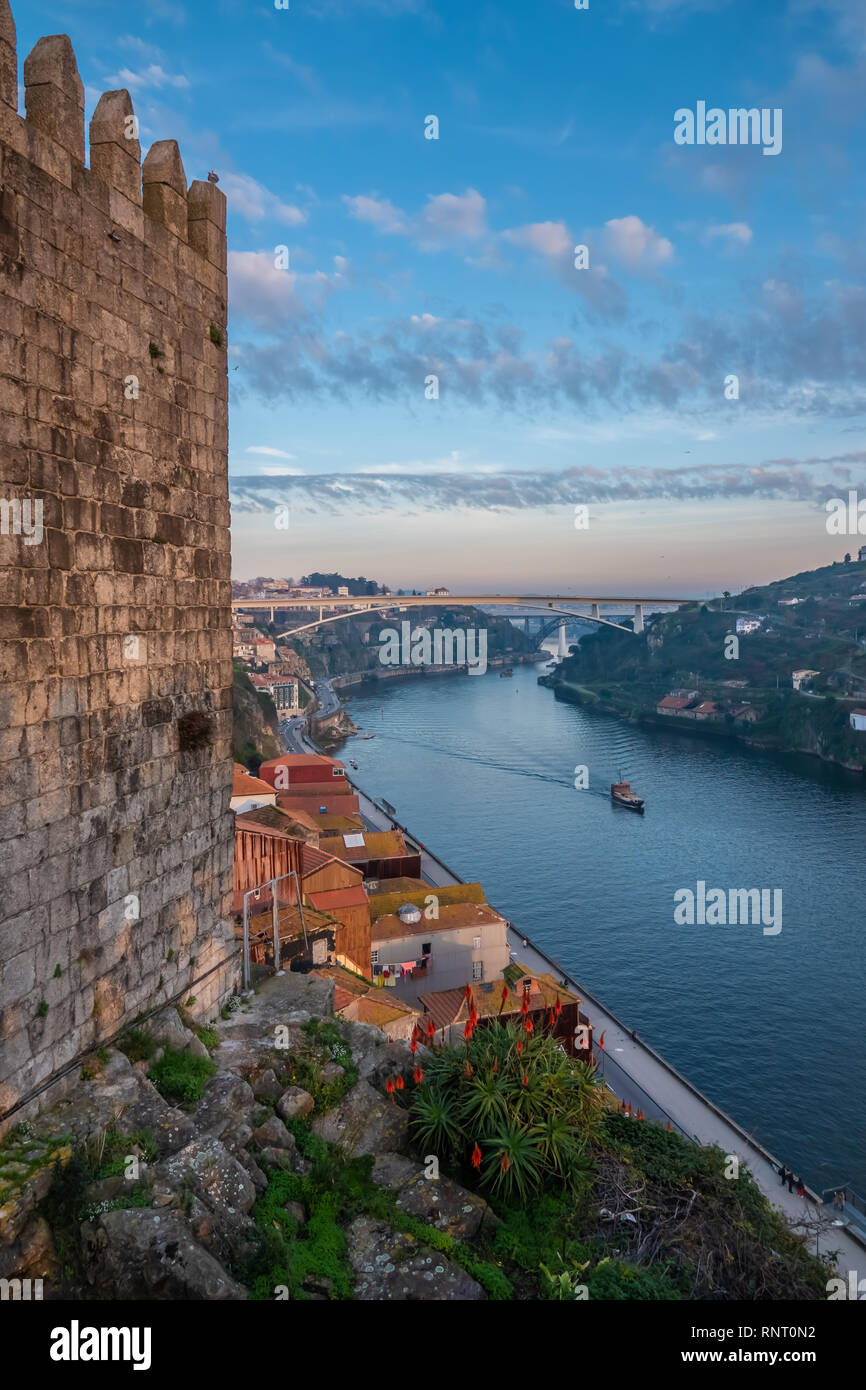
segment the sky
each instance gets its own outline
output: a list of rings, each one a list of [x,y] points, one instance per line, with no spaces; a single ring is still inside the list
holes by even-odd
[[[139,119],[143,151],[156,139],[177,138],[189,182],[215,169],[228,200],[230,444],[234,576],[242,578],[338,571],[408,588],[444,584],[454,591],[709,595],[830,562],[866,540],[827,535],[825,501],[855,488],[866,499],[866,245],[864,241],[866,110],[866,0],[592,0],[580,11],[571,0],[290,0],[288,9],[248,0],[118,6],[114,0],[66,0],[62,13],[85,86],[87,120],[102,91],[126,86]],[[702,101],[708,109],[759,108],[775,123],[777,154],[760,144],[677,143],[675,132]],[[59,27],[54,0],[18,0],[19,64],[39,36]]]

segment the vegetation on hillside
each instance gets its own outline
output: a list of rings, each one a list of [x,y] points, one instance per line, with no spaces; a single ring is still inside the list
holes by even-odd
[[[866,703],[866,606],[853,597],[866,587],[866,563],[841,563],[707,603],[685,606],[674,613],[651,615],[641,636],[604,627],[587,635],[553,674],[542,679],[563,697],[630,717],[663,721],[667,727],[698,727],[702,733],[734,734],[763,746],[809,752],[852,766],[862,766],[866,758],[865,738],[850,728],[848,713],[853,704]],[[720,705],[719,718],[696,726],[682,717],[657,716],[656,703],[672,690],[692,690]],[[815,670],[806,692],[793,690],[792,671]],[[735,633],[739,617],[761,618],[761,627],[752,633]],[[758,721],[742,724],[733,713],[743,703],[753,706]],[[801,601],[789,606],[781,601],[793,598]]]

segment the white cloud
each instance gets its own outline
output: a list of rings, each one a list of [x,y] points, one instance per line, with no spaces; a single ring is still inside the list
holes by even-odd
[[[157,46],[146,42],[137,36],[129,35],[123,35],[117,41],[118,47],[135,52],[141,58],[148,62],[159,63],[164,59],[164,51]]]
[[[294,460],[297,456],[282,450],[267,446],[250,446],[245,449],[244,453]]]
[[[133,91],[151,88],[160,89],[166,87],[185,89],[191,85],[184,75],[174,75],[166,72],[161,65],[153,63],[141,72],[135,72],[127,68],[120,69],[119,73],[107,78],[107,82],[117,88],[124,88]]]
[[[417,218],[415,228],[419,243],[436,246],[456,241],[477,240],[487,235],[485,198],[476,190],[471,188],[461,195],[446,193],[430,197],[427,204]]]
[[[607,253],[631,269],[654,268],[673,259],[674,251],[672,243],[666,238],[657,234],[653,228],[648,226],[637,216],[629,215],[619,219],[612,219],[605,223],[602,233],[602,242]]]
[[[305,222],[306,214],[295,206],[284,203],[275,195],[249,175],[229,172],[221,175],[220,185],[225,192],[230,211],[238,214],[250,222],[257,222],[266,217],[294,226]]]
[[[343,201],[353,219],[369,224],[384,235],[410,235],[423,250],[435,250],[447,245],[476,241],[488,235],[485,198],[476,190],[471,188],[461,195],[446,193],[429,196],[427,203],[414,218],[386,199],[367,195],[343,196]]]
[[[387,199],[361,195],[353,197],[343,195],[343,201],[354,219],[371,225],[385,234],[405,234],[408,230],[408,224],[404,213]]]
[[[564,222],[547,222],[528,224],[518,228],[507,230],[503,233],[504,239],[515,245],[525,247],[545,257],[557,260],[572,253],[573,241]]]
[[[286,318],[306,318],[313,309],[320,309],[331,292],[345,284],[344,277],[337,271],[332,277],[319,270],[306,275],[276,268],[274,254],[268,251],[256,252],[233,252],[228,253],[228,273],[231,312],[237,317],[271,329],[285,328]]]
[[[728,224],[711,225],[706,228],[703,238],[706,244],[715,241],[722,241],[727,251],[750,244],[753,239],[753,233],[749,225],[740,221]]]

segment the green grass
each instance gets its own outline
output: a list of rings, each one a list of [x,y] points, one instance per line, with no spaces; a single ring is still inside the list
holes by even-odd
[[[157,1043],[150,1033],[139,1027],[132,1027],[119,1038],[117,1042],[118,1049],[123,1052],[131,1063],[152,1058],[157,1049]]]
[[[199,1102],[209,1079],[215,1074],[217,1068],[209,1058],[199,1057],[187,1052],[167,1049],[161,1059],[146,1074],[165,1099],[191,1110]]]

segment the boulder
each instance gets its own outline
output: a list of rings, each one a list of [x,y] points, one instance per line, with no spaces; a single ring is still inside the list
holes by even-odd
[[[470,1240],[477,1235],[485,1221],[493,1225],[497,1221],[486,1201],[447,1178],[428,1179],[425,1175],[426,1167],[398,1153],[381,1153],[376,1156],[371,1174],[373,1181],[395,1193],[397,1205],[407,1212],[427,1222],[461,1242]]]
[[[268,1118],[266,1122],[253,1131],[252,1138],[259,1147],[263,1149],[271,1147],[294,1149],[296,1145],[295,1137],[286,1129],[285,1124],[274,1115]]]
[[[304,1206],[299,1202],[291,1201],[283,1204],[283,1209],[301,1228],[306,1222],[306,1212]]]
[[[386,1101],[367,1081],[359,1080],[338,1105],[326,1114],[316,1117],[312,1123],[313,1131],[328,1142],[337,1143],[351,1156],[400,1151],[408,1146],[408,1114],[392,1100]]]
[[[313,1097],[307,1092],[298,1086],[289,1086],[281,1095],[276,1104],[276,1111],[284,1120],[293,1119],[303,1116],[313,1110],[315,1103]]]
[[[244,1150],[239,1150],[236,1155],[238,1162],[242,1165],[249,1176],[258,1195],[260,1195],[266,1191],[268,1183],[266,1175],[250,1153]]]
[[[207,1058],[210,1056],[208,1049],[198,1036],[192,1035],[190,1042],[186,1046],[185,1051],[197,1056]]]
[[[230,1072],[218,1072],[207,1084],[193,1117],[196,1128],[200,1134],[222,1139],[241,1148],[251,1138],[252,1128],[249,1122],[250,1115],[255,1106],[255,1098],[251,1087],[240,1077]]]
[[[366,1216],[358,1216],[347,1229],[347,1254],[355,1276],[355,1299],[359,1301],[479,1301],[487,1298],[484,1290],[462,1268],[410,1236],[396,1232],[386,1223]]]
[[[251,1083],[254,1095],[259,1100],[275,1100],[279,1098],[285,1088],[280,1084],[274,1071],[271,1067],[267,1067],[254,1076]]]
[[[406,1081],[411,1077],[417,1062],[410,1051],[408,1041],[389,1042],[368,1052],[358,1063],[359,1077],[368,1081],[379,1090],[383,1091],[388,1078],[396,1079],[400,1075]]]
[[[194,1033],[183,1023],[176,1008],[168,1008],[155,1015],[142,1025],[143,1030],[157,1042],[170,1049],[177,1051],[186,1050],[193,1039],[197,1040]]]
[[[51,1231],[44,1217],[34,1215],[20,1233],[14,1242],[0,1244],[0,1278],[37,1278],[53,1282],[59,1274],[60,1266],[56,1254]]]
[[[218,1139],[212,1137],[196,1140],[184,1149],[162,1161],[152,1170],[156,1190],[170,1189],[178,1202],[189,1206],[188,1225],[195,1238],[220,1260],[240,1261],[250,1253],[254,1224],[248,1214],[256,1199],[256,1189],[247,1171]]]
[[[237,1301],[246,1300],[246,1289],[228,1275],[215,1258],[194,1239],[180,1214],[173,1211],[137,1208],[104,1213],[94,1227],[84,1227],[85,1259],[89,1281],[104,1298],[114,1300],[164,1300]]]
[[[329,1061],[320,1068],[320,1075],[322,1079],[327,1082],[336,1080],[345,1075],[345,1069],[338,1063],[334,1061]]]

